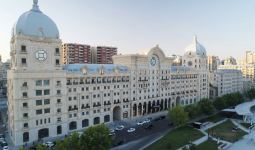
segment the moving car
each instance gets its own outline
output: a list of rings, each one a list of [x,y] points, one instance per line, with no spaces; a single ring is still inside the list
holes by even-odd
[[[136,131],[135,130],[135,128],[130,128],[126,131],[129,133]]]
[[[124,128],[124,126],[123,125],[119,125],[119,126],[114,129],[118,131],[125,129]]]

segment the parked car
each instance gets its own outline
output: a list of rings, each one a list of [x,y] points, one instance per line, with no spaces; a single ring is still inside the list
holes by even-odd
[[[141,122],[137,122],[138,127],[139,126],[144,124],[144,121],[139,121]]]
[[[54,147],[54,143],[49,141],[43,144],[44,145],[50,148],[53,147]]]
[[[150,120],[152,119],[148,118],[144,120],[144,123],[150,123],[152,121]]]
[[[4,140],[1,144],[2,147],[7,146],[9,145],[7,144]]]
[[[110,129],[109,132],[110,132],[109,135],[111,136],[115,135],[115,130],[114,129]]]
[[[0,144],[6,140],[4,138],[0,138]]]
[[[150,129],[154,126],[151,124],[150,124],[146,126],[145,125],[145,129]]]
[[[124,126],[123,125],[119,125],[119,126],[114,129],[118,131],[125,129],[124,128]]]
[[[5,138],[5,135],[4,134],[0,134],[0,138]]]
[[[4,146],[2,150],[9,150],[8,146]]]
[[[135,130],[135,128],[130,128],[126,131],[129,133],[136,131]]]

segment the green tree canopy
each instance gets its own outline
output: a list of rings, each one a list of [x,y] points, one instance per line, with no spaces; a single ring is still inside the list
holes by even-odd
[[[168,115],[170,119],[175,126],[184,126],[188,121],[188,113],[184,111],[183,107],[179,106],[177,106],[171,109],[169,109]]]
[[[100,125],[90,127],[84,131],[84,132],[81,137],[80,142],[81,142],[81,146],[82,150],[106,150],[110,149],[111,143],[111,138],[109,134],[109,129],[104,124],[100,124]]]
[[[202,99],[198,104],[200,108],[201,112],[207,115],[209,115],[213,113],[214,111],[214,107],[211,100],[207,99]]]

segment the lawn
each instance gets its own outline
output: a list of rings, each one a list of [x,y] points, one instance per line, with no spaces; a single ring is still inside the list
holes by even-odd
[[[224,119],[224,116],[223,118],[220,114],[217,114],[210,116],[207,118],[200,120],[200,122],[211,122],[215,123],[220,121]]]
[[[239,129],[235,131],[233,131],[233,128],[237,127],[229,120],[227,120],[227,121],[219,125],[214,127],[207,130],[207,132],[217,138],[218,136],[221,139],[231,142],[234,142],[242,138],[246,133],[240,129]]]
[[[248,129],[249,129],[250,125],[251,127],[250,123],[241,123],[241,125]]]
[[[216,141],[211,140],[207,140],[207,141],[201,144],[196,147],[196,150],[218,150],[217,146],[218,148],[218,146]]]
[[[189,141],[193,141],[200,138],[204,136],[201,132],[197,130],[192,128],[193,127],[186,127],[179,128],[169,132],[162,138],[145,149],[146,150],[176,150],[176,149],[189,143]]]

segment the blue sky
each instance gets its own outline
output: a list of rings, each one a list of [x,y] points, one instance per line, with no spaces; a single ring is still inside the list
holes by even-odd
[[[55,21],[59,29],[63,42],[73,42],[94,45],[107,45],[119,47],[119,53],[135,53],[147,50],[158,44],[164,51],[168,55],[175,54],[182,55],[187,45],[191,43],[193,35],[197,35],[201,44],[205,46],[209,55],[218,55],[222,58],[229,56],[239,57],[243,56],[246,50],[255,50],[255,0],[156,0],[39,0],[39,5],[41,10]],[[32,0],[0,0],[0,53],[5,59],[9,57],[9,44],[12,26],[21,14],[31,8]]]

